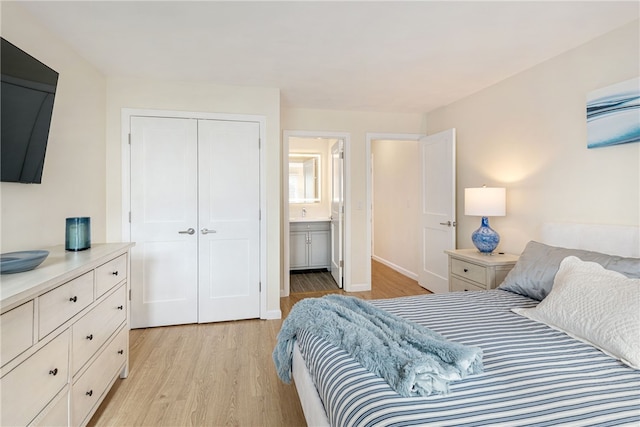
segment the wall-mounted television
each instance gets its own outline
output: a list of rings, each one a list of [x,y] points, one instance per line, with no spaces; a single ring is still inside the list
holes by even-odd
[[[0,134],[0,168],[1,182],[41,183],[42,176],[58,78],[58,73],[1,37],[0,51],[1,85],[0,91],[1,109]]]

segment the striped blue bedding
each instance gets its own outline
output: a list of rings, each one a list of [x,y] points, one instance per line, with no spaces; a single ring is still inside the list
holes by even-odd
[[[560,332],[511,312],[511,307],[534,307],[538,302],[507,291],[493,290],[480,292],[462,292],[371,301],[376,306],[426,326],[454,341],[483,348],[484,373],[451,384],[448,396],[400,397],[379,377],[366,370],[344,351],[303,330],[298,335],[298,344],[325,408],[332,426],[547,426],[551,425],[580,426],[640,425],[640,371],[635,371],[587,344],[578,341]]]

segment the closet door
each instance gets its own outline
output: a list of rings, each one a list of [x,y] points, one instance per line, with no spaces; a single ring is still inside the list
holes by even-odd
[[[260,316],[260,185],[259,124],[255,122],[208,120],[198,120],[199,215],[199,323],[254,318]]]
[[[197,228],[197,121],[192,119],[145,117],[132,117],[130,125],[131,135],[131,240],[137,243],[131,252],[131,324],[133,328],[180,324],[197,322],[198,239]]]

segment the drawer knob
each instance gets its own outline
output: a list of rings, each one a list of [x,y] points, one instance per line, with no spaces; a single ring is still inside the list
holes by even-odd
[[[93,334],[89,334],[91,335],[86,336],[86,340],[87,339],[91,341],[93,338]]]
[[[111,273],[112,275],[117,276],[118,276],[118,271],[115,271]]]
[[[121,306],[117,306],[118,311],[119,310],[123,310],[123,305],[119,305]]]
[[[70,302],[75,302],[73,303],[77,302],[77,296],[74,296],[69,299]]]
[[[119,349],[117,353],[122,355],[124,352],[124,350],[123,349]]]
[[[467,268],[464,268],[463,270],[465,273],[469,271]]]
[[[87,397],[88,396],[92,396],[93,392],[93,390],[90,390],[86,392]]]
[[[49,371],[49,374],[55,376],[57,375],[58,371],[57,367],[56,369],[55,367],[54,369]]]

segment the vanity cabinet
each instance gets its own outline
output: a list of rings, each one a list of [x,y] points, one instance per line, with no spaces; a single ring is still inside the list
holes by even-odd
[[[0,425],[64,425],[81,426],[87,423],[118,377],[125,378],[128,373],[128,342],[129,320],[128,300],[129,252],[132,243],[98,244],[83,252],[66,252],[63,245],[51,248],[49,257],[35,270],[13,274],[7,274],[0,277],[2,289],[0,323],[1,342],[0,367]]]
[[[330,268],[330,221],[311,221],[309,222],[294,222],[290,223],[290,270],[296,270]]]

